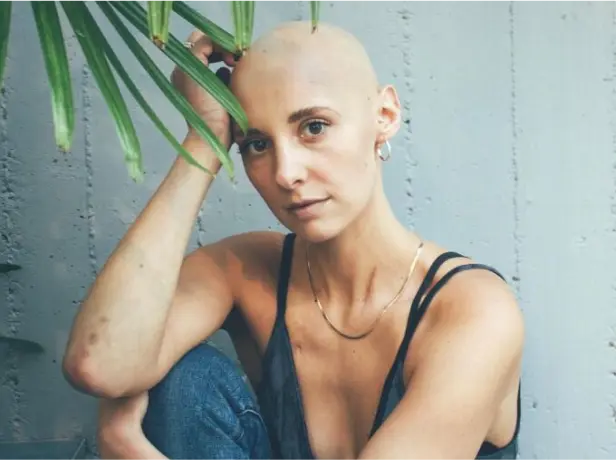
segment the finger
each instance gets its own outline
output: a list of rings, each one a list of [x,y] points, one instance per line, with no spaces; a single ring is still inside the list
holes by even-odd
[[[236,64],[238,60],[238,58],[235,54],[228,52],[227,52],[223,54],[224,63],[230,67],[235,67]]]
[[[195,43],[203,37],[207,36],[206,35],[205,33],[198,29],[194,29],[189,35],[186,40],[186,41],[190,42]]]
[[[190,41],[192,44],[190,50],[197,56],[205,55],[205,57],[209,57],[213,53],[214,49],[213,43],[210,38],[205,35],[201,35],[196,41]]]

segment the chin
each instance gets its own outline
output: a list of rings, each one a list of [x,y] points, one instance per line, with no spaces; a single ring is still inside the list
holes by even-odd
[[[319,218],[308,221],[285,222],[284,224],[290,231],[294,233],[303,240],[313,244],[319,244],[334,239],[341,233],[344,228],[339,222],[333,222],[328,219]]]

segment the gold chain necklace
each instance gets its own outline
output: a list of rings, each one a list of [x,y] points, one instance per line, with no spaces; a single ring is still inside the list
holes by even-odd
[[[424,245],[421,241],[411,264],[405,280],[400,289],[394,297],[382,310],[368,330],[358,335],[350,335],[345,333],[340,330],[331,322],[322,305],[315,290],[308,253],[308,245],[306,245],[306,261],[308,276],[313,296],[314,301],[318,307],[324,319],[331,329],[339,335],[347,339],[358,340],[367,336],[375,329],[385,312],[399,299],[403,292],[416,267],[420,255]]]

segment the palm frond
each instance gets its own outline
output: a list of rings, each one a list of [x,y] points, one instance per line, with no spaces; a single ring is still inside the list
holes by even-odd
[[[245,112],[235,97],[223,82],[216,76],[214,72],[188,50],[174,35],[170,33],[168,44],[162,51],[183,71],[216,99],[222,106],[236,121],[238,125],[243,131],[247,130],[248,121]],[[109,3],[125,17],[137,30],[146,35],[148,34],[146,11],[135,1],[114,1]]]
[[[54,125],[56,143],[63,151],[69,151],[72,145],[75,121],[71,78],[64,38],[55,2],[32,1],[31,4],[42,50],[51,93],[52,113]]]
[[[103,47],[99,37],[92,33],[86,22],[90,14],[84,2],[80,1],[63,1],[62,7],[75,33],[88,64],[112,115],[125,157],[125,161],[131,178],[140,183],[143,178],[142,156],[139,141],[127,107],[105,55],[100,51]]]
[[[147,1],[148,19],[148,26],[150,34],[150,39],[160,48],[164,48],[168,40],[169,32],[169,24],[173,1]]]
[[[0,89],[3,85],[4,71],[8,52],[12,7],[12,1],[2,1],[0,4]]]
[[[212,40],[214,42],[227,51],[233,53],[236,51],[233,35],[217,25],[194,9],[186,3],[180,0],[173,1],[173,10],[185,20],[209,36]]]
[[[124,24],[112,7],[111,2],[97,1],[98,5],[142,66],[168,99],[182,114],[201,136],[210,143],[215,153],[232,178],[234,174],[233,164],[228,151],[220,141],[194,110],[188,101],[179,93],[153,61]],[[195,164],[196,160],[182,148],[181,152],[190,163]],[[200,167],[205,171],[209,172],[206,168]],[[174,140],[170,141],[175,145]]]
[[[310,1],[311,18],[312,30],[313,32],[316,31],[318,25],[319,19],[321,1]]]
[[[99,42],[103,44],[105,54],[113,67],[137,102],[159,130],[181,156],[189,163],[197,167],[207,173],[212,174],[209,170],[196,161],[192,155],[182,147],[182,146],[165,126],[145,99],[125,69],[111,46],[104,36],[98,25],[90,15],[86,19],[87,25],[93,33],[97,35]]]

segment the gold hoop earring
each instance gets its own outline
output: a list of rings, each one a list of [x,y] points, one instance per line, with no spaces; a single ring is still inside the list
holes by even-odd
[[[388,161],[391,157],[392,149],[390,143],[386,139],[385,144],[387,147],[387,153],[384,155],[380,146],[378,149],[378,154],[379,158],[383,161]]]

